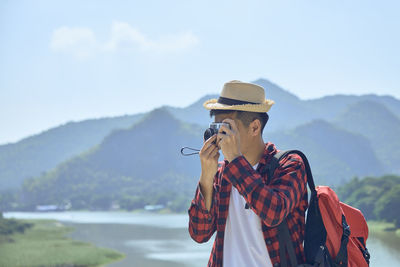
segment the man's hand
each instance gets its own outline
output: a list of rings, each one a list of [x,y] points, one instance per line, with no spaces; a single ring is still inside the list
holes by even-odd
[[[214,135],[205,141],[199,153],[201,165],[200,189],[204,197],[207,210],[210,211],[212,202],[213,189],[214,177],[218,169],[218,159],[220,155],[218,146],[214,143],[217,139],[217,135]]]
[[[218,135],[214,135],[205,141],[199,153],[201,164],[201,176],[200,183],[206,185],[212,185],[214,176],[218,169],[218,159],[220,155],[218,147],[215,143],[217,136]]]
[[[232,129],[230,129],[224,125],[222,125],[218,133],[217,139],[217,143],[225,157],[225,159],[229,161],[230,162],[233,160],[237,157],[241,155],[240,144],[240,137],[238,129],[236,124],[234,120],[230,119],[224,119],[223,122],[230,124],[231,128]]]

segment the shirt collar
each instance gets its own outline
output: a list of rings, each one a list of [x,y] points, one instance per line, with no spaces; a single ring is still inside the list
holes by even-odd
[[[271,159],[278,151],[273,143],[269,142],[268,142],[266,143],[265,144],[265,148],[262,156],[258,164],[257,168],[258,170],[260,169],[268,163]],[[226,159],[222,162],[224,163],[224,167],[229,163]]]
[[[268,141],[265,145],[265,148],[262,156],[259,162],[259,165],[263,165],[263,166],[267,164],[271,159],[278,151],[273,143],[269,142]],[[260,168],[260,166],[257,167]]]

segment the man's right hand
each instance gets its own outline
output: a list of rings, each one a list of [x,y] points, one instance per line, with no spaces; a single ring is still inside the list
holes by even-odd
[[[205,141],[199,153],[201,164],[201,174],[200,181],[201,191],[205,199],[207,209],[210,210],[212,198],[214,177],[218,169],[218,160],[220,155],[218,147],[215,143],[217,135],[214,135]]]
[[[214,142],[217,140],[217,135],[214,135],[205,141],[199,153],[201,164],[202,176],[206,176],[204,178],[210,178],[211,176],[211,180],[209,179],[205,179],[203,182],[207,184],[212,183],[213,181],[214,176],[217,171],[218,167],[218,159],[220,155],[218,147]]]

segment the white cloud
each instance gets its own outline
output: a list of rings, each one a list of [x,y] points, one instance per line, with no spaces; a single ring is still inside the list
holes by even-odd
[[[162,39],[158,41],[151,40],[138,30],[131,26],[127,23],[119,22],[113,22],[112,26],[111,35],[110,41],[106,43],[104,47],[106,50],[113,51],[117,50],[119,46],[130,46],[137,47],[143,51],[169,52],[178,51],[188,48],[197,44],[199,39],[192,33],[188,32],[181,34],[172,35],[166,36]]]
[[[153,40],[148,37],[137,29],[127,23],[121,22],[112,22],[110,38],[106,42],[102,43],[98,42],[94,33],[90,28],[78,28],[62,27],[55,30],[51,40],[50,46],[53,51],[71,54],[79,59],[87,58],[97,53],[105,53],[116,52],[122,49],[129,49],[138,50],[141,52],[154,52],[161,53],[178,52],[194,46],[199,42],[198,37],[191,32],[162,36],[159,40]]]
[[[95,53],[98,48],[98,44],[96,40],[95,36],[92,30],[88,28],[76,28],[62,27],[55,30],[51,40],[50,47],[53,51],[58,52],[69,53],[76,57],[81,59],[89,57]]]

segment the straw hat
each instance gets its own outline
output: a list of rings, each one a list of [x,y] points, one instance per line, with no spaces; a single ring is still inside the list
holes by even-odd
[[[237,80],[235,80],[225,83],[221,93],[219,99],[212,99],[205,101],[203,105],[206,109],[211,110],[236,110],[252,112],[268,112],[271,107],[274,103],[274,100],[265,99],[265,92],[264,88],[260,86],[255,84],[242,82]]]

